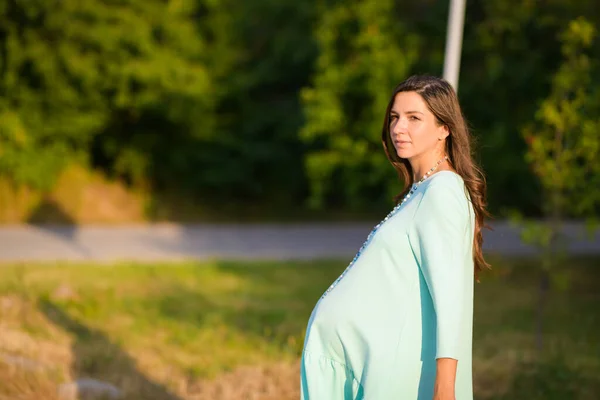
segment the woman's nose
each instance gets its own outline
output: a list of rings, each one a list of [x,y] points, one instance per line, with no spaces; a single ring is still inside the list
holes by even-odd
[[[397,134],[402,133],[406,133],[407,131],[407,124],[406,120],[401,118],[397,122],[394,126],[393,129],[393,133]]]

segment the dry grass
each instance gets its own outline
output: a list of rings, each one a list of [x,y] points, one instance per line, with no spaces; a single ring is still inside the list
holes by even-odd
[[[146,219],[145,212],[148,195],[132,189],[122,183],[107,179],[102,173],[88,170],[80,165],[74,164],[63,170],[54,186],[48,193],[44,193],[24,187],[16,187],[4,178],[0,178],[0,223],[21,223],[25,222],[40,223],[117,223],[139,222]]]
[[[31,371],[21,368],[15,366],[11,366],[0,362],[0,380],[2,387],[0,394],[0,399],[22,400],[53,400],[58,399],[58,393],[56,381],[53,377],[44,371]]]
[[[299,372],[299,362],[293,363],[274,363],[264,366],[252,366],[240,367],[233,371],[224,373],[212,380],[202,379],[192,382],[181,381],[173,391],[179,394],[165,392],[163,387],[157,392],[144,390],[143,385],[124,379],[119,380],[119,388],[123,390],[127,399],[172,399],[209,400],[219,399],[224,400],[290,400],[300,398],[299,387],[296,383]],[[34,371],[25,370],[19,367],[6,365],[0,361],[0,379],[1,385],[0,399],[54,400],[59,398],[58,394],[61,381],[47,371],[42,370]]]
[[[290,400],[299,398],[298,363],[306,322],[316,299],[345,266],[345,262],[221,264],[142,265],[3,265],[0,272],[0,399],[54,399],[60,384],[76,379],[89,377],[111,383],[123,391],[126,399],[189,400]],[[503,263],[476,288],[474,371],[476,398],[485,400],[518,399],[592,399],[600,389],[600,344],[596,339],[599,326],[600,271],[597,260],[573,260],[569,289],[565,292],[553,292],[548,304],[545,322],[545,351],[540,354],[535,351],[534,324],[536,269],[531,263]]]
[[[12,386],[4,387],[1,382],[20,380],[18,391],[40,397],[38,390],[55,393],[59,384],[78,378],[92,377],[118,386],[131,399],[276,399],[298,398],[298,371],[297,358],[308,313],[312,305],[306,298],[316,298],[322,287],[311,284],[331,279],[337,272],[332,266],[339,263],[325,263],[322,269],[295,265],[276,270],[275,264],[249,267],[224,263],[217,265],[162,265],[158,266],[124,265],[107,266],[25,265],[3,266],[0,272],[0,354],[23,357],[35,361],[45,367],[17,380],[14,370],[5,369],[0,377],[0,396],[11,395],[16,389]]]

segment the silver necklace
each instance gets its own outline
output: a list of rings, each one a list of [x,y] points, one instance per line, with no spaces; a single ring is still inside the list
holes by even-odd
[[[367,238],[353,259],[342,273],[330,286],[320,298],[323,298],[341,281],[345,274],[349,271],[373,237],[378,229],[388,220],[395,215],[405,201],[407,201],[416,190],[420,184],[428,178],[438,167],[441,163],[448,159],[448,156],[445,156],[437,162],[418,182],[414,183],[410,191],[404,197],[400,203],[396,205],[384,219],[377,225],[373,229],[369,234]]]

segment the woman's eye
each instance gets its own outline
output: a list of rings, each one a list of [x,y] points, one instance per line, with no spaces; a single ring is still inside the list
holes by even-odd
[[[419,118],[415,116],[411,116],[408,118],[412,121],[419,120]]]

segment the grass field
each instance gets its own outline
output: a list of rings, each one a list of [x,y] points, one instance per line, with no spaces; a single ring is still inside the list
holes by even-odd
[[[92,378],[111,383],[123,391],[126,399],[208,399],[229,400],[236,399],[285,400],[298,399],[298,361],[308,317],[318,297],[346,266],[346,260],[296,263],[240,263],[220,262],[208,263],[88,265],[40,264],[3,265],[0,269],[0,399],[55,399],[60,384],[82,378]],[[600,390],[600,259],[571,259],[567,269],[569,283],[561,290],[551,289],[545,313],[544,350],[540,353],[535,350],[535,316],[538,270],[533,261],[493,259],[494,270],[482,276],[482,282],[476,285],[474,348],[474,381],[476,398],[481,400],[520,399],[597,399]]]

